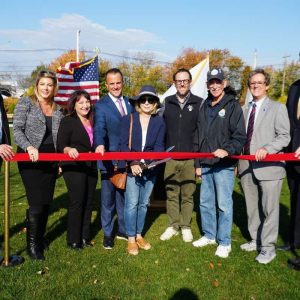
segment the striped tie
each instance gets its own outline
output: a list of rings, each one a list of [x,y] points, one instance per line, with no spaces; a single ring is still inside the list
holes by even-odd
[[[244,154],[250,154],[250,146],[251,140],[253,133],[254,128],[254,124],[256,109],[256,105],[257,104],[253,103],[252,108],[249,119],[248,123],[247,132],[247,138],[246,143],[244,147]]]

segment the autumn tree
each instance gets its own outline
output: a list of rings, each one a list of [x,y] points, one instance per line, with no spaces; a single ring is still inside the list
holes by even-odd
[[[69,50],[68,52],[64,53],[56,58],[49,64],[48,68],[53,71],[55,72],[60,66],[64,65],[69,62],[75,62],[77,61],[76,56],[77,58],[77,54],[76,50]],[[86,56],[84,51],[80,51],[79,54],[79,60],[80,62],[85,60]]]
[[[172,76],[179,68],[183,68],[190,69],[207,57],[209,53],[210,69],[220,67],[224,69],[228,79],[233,87],[239,91],[243,88],[241,85],[241,78],[242,72],[244,68],[244,63],[241,58],[232,55],[228,49],[215,49],[198,51],[194,49],[190,48],[185,48],[182,52],[174,61],[169,68],[167,79],[172,83]]]

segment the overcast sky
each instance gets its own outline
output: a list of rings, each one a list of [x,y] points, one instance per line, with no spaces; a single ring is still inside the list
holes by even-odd
[[[80,28],[80,48],[87,50],[99,49],[101,58],[113,60],[114,56],[108,54],[135,56],[137,52],[150,52],[154,54],[157,61],[170,62],[180,54],[183,48],[191,47],[197,50],[202,50],[215,48],[222,49],[228,48],[233,55],[241,57],[247,64],[252,65],[255,48],[257,51],[257,61],[259,66],[270,65],[280,67],[284,56],[288,56],[287,61],[299,60],[300,44],[300,0],[276,0],[270,1],[257,0],[247,1],[237,0],[219,1],[186,0],[118,1],[43,0],[28,0],[24,1],[8,0],[1,2],[0,40],[0,50],[9,50],[9,52],[0,51],[0,74],[6,71],[15,71],[28,73],[41,63],[48,63],[63,52],[55,49],[76,49],[76,31]],[[34,52],[24,50],[41,50]],[[41,49],[52,49],[47,52]],[[23,50],[18,52],[11,50]]]

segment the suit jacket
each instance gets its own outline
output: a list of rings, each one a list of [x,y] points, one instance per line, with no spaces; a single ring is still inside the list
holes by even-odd
[[[121,120],[122,118],[120,113],[113,101],[107,94],[99,101],[95,104],[94,109],[94,144],[95,148],[100,145],[104,145],[106,151],[111,152],[115,152],[120,150],[120,138]],[[98,161],[98,167],[101,172],[108,172],[112,171],[113,165],[111,161]],[[134,110],[126,97],[123,97],[127,110],[127,114],[130,114]]]
[[[270,154],[279,153],[283,151],[290,141],[290,127],[288,115],[285,105],[274,101],[267,97],[264,101],[260,109],[254,125],[254,129],[250,146],[250,154],[254,154],[259,148],[264,147]],[[238,165],[239,169],[239,175],[241,176],[248,171],[251,163],[254,175],[259,180],[278,180],[285,177],[285,163],[281,161],[277,162],[261,162],[240,160]],[[244,119],[247,120],[249,112],[250,106],[248,103],[247,105],[243,106]]]
[[[11,144],[11,141],[9,127],[7,116],[4,107],[3,99],[0,93],[0,106],[1,114],[2,124],[2,128],[0,128],[1,131],[2,129],[2,139],[0,142],[0,144]]]
[[[300,119],[297,119],[297,114],[298,104],[300,96],[300,80],[295,81],[290,87],[288,95],[287,103],[286,104],[290,121],[291,129],[290,131],[291,135],[291,141],[287,149],[287,152],[295,152],[298,147],[300,147]],[[300,173],[300,162],[291,162],[287,164],[290,165],[288,166],[292,168],[298,173]]]
[[[67,116],[62,119],[58,132],[57,139],[57,151],[63,153],[65,147],[69,147],[76,148],[79,153],[88,152],[93,152],[94,148],[90,141],[88,134],[77,114],[71,116]],[[65,161],[67,162],[61,162],[61,166],[77,166],[84,167],[82,166],[94,167],[96,170],[96,162],[93,161],[81,162]]]
[[[14,139],[16,144],[26,152],[27,147],[32,146],[38,149],[43,141],[44,136],[46,132],[46,119],[39,106],[33,103],[30,98],[26,97],[20,99],[15,108],[14,112],[13,125]],[[53,112],[52,117],[52,133],[54,145],[56,148],[57,140],[57,134],[60,122],[63,116],[62,112],[58,108]]]

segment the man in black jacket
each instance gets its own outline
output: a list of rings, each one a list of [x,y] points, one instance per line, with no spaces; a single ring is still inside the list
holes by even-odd
[[[2,160],[8,160],[12,158],[14,154],[13,149],[10,145],[11,142],[9,129],[7,117],[4,107],[3,99],[1,93],[0,95],[0,145],[0,167],[1,169]]]
[[[300,162],[287,162],[287,175],[288,183],[290,191],[290,195],[291,217],[289,237],[289,245],[280,248],[286,250],[292,250],[300,248]],[[287,104],[286,103],[289,116],[291,128],[291,141],[288,147],[287,152],[295,152],[295,154],[300,160],[300,80],[296,80],[290,87],[288,95]],[[290,259],[289,263],[291,267],[297,269],[295,270],[300,270],[300,257],[294,259]]]
[[[194,159],[187,159],[185,160],[171,160],[166,163],[165,172],[164,176],[165,180],[167,199],[167,213],[169,217],[169,226],[160,237],[161,240],[168,240],[177,234],[181,228],[183,242],[192,242],[193,238],[190,226],[194,202],[193,196],[196,187],[195,180]],[[192,80],[192,76],[189,70],[181,68],[173,75],[173,79],[177,93],[166,98],[164,109],[164,117],[166,124],[166,147],[175,146],[172,151],[181,152],[191,152],[193,148],[193,138],[196,127],[197,117],[202,98],[196,96],[191,93],[190,88]]]
[[[233,90],[228,86],[222,69],[214,69],[207,73],[207,85],[209,92],[209,96],[200,110],[197,122],[197,130],[195,136],[195,152],[211,152],[215,157],[211,159],[204,159],[196,160],[196,174],[202,178],[200,197],[200,209],[202,229],[204,235],[198,240],[193,242],[193,247],[203,247],[212,244],[219,244],[214,255],[224,258],[228,257],[231,250],[231,233],[233,214],[233,203],[232,196],[234,184],[234,168],[236,164],[236,160],[228,159],[227,156],[240,154],[246,140],[246,135],[243,115],[242,110]]]

